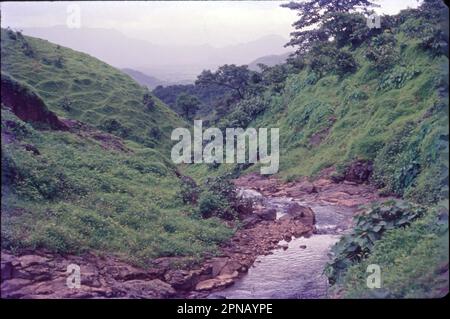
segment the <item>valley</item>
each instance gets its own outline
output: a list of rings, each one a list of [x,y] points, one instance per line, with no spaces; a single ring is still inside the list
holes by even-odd
[[[282,6],[300,13],[290,43],[297,51],[287,58],[283,38],[269,35],[257,41],[218,49],[193,46],[185,50],[160,47],[105,30],[95,47],[88,28],[70,31],[73,37],[64,37],[64,26],[37,31],[53,33],[55,43],[8,28],[1,28],[1,114],[2,162],[1,253],[1,298],[84,298],[214,299],[438,298],[448,294],[448,35],[439,26],[448,22],[448,12],[439,0],[424,0],[418,8],[401,10],[397,15],[383,15],[381,28],[368,28],[364,14],[352,11],[355,2],[347,1],[337,10],[332,0],[319,13],[315,29],[297,32],[301,25],[311,23],[302,13],[317,10],[313,0]],[[195,68],[188,83],[150,71],[165,66],[172,70],[192,59],[202,65],[213,60],[215,66]],[[366,284],[368,265],[380,266],[383,286],[374,290]],[[79,265],[81,287],[67,285],[69,265]],[[238,134],[253,129],[260,134],[256,147]],[[125,43],[134,57],[125,61],[116,46]],[[138,63],[151,51],[153,64],[139,69]],[[183,161],[173,160],[173,153],[183,149]],[[207,161],[202,147],[209,156],[226,160]],[[273,170],[265,174],[268,157]],[[268,139],[266,127],[276,131]]]

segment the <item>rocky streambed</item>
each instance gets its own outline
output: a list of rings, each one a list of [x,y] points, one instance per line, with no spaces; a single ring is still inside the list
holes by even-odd
[[[103,256],[92,253],[79,256],[54,254],[42,250],[26,252],[17,255],[2,250],[1,261],[1,297],[6,298],[324,298],[327,294],[327,283],[322,274],[323,267],[327,261],[330,247],[350,225],[352,216],[357,212],[359,206],[378,199],[377,193],[371,186],[348,182],[334,183],[330,178],[320,178],[313,182],[305,180],[289,183],[283,183],[276,179],[251,174],[234,181],[242,191],[242,196],[254,198],[256,204],[254,210],[241,217],[243,225],[230,240],[222,245],[218,255],[206,257],[202,263],[187,267],[185,257],[166,257],[156,259],[145,269],[132,266],[113,256]],[[67,267],[72,263],[80,266],[81,287],[69,288],[67,284]]]

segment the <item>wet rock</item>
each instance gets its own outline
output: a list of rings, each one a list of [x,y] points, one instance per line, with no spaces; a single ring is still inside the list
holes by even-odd
[[[226,264],[222,269],[220,272],[220,275],[230,275],[236,273],[234,272],[239,272],[242,268],[242,264],[239,262],[235,260],[231,260],[226,263]]]
[[[314,213],[311,208],[304,206],[300,205],[297,203],[292,203],[287,206],[286,210],[286,214],[279,218],[280,221],[293,220],[299,220],[306,224],[312,225],[315,224],[315,217]]]
[[[183,290],[188,290],[192,289],[195,285],[199,276],[201,273],[201,271],[196,271],[176,270],[172,270],[167,272],[164,276],[166,282],[176,289]]]
[[[289,187],[284,190],[287,194],[287,195],[291,197],[300,198],[305,195],[308,194],[312,194],[317,193],[317,190],[314,184],[308,181],[304,180],[297,183]]]
[[[276,218],[276,210],[272,208],[268,208],[270,209],[266,209],[259,211],[258,210],[255,214],[263,220],[269,220],[267,221],[275,220]]]
[[[32,282],[31,280],[19,278],[14,278],[9,280],[5,281],[1,284],[1,288],[2,296],[8,295],[8,293],[16,291],[22,288],[31,284]]]
[[[153,298],[157,299],[166,298],[173,296],[176,292],[171,285],[163,281],[158,279],[148,281],[144,280],[133,280],[124,282],[122,289],[125,289],[127,296],[132,297],[143,298],[141,297],[149,298]]]
[[[242,220],[243,227],[246,228],[250,228],[254,226],[261,221],[261,219],[258,215],[254,214],[252,215],[247,217]]]
[[[214,278],[203,281],[200,282],[196,285],[195,290],[200,291],[211,290],[219,288],[224,288],[229,286],[233,284],[234,283],[234,279],[238,277],[238,273],[234,272],[233,274],[225,275],[220,275]]]
[[[214,258],[211,263],[212,270],[211,273],[212,277],[215,277],[220,274],[220,273],[227,263],[228,263],[229,259],[230,258],[224,257],[226,258]]]

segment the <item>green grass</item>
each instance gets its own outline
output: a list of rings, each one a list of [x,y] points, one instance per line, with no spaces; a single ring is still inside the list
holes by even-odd
[[[163,150],[168,155],[171,146],[170,135],[174,127],[185,126],[184,122],[171,110],[158,99],[153,97],[156,102],[152,109],[147,110],[143,103],[143,95],[149,92],[124,73],[93,57],[40,39],[26,36],[11,39],[6,30],[1,29],[1,68],[2,72],[30,86],[44,101],[50,110],[63,117],[79,120],[88,124],[104,129],[104,122],[108,119],[116,119],[126,130],[112,132],[124,138],[136,141],[147,146]],[[151,128],[158,128],[162,133],[161,139],[155,140],[149,133]],[[28,43],[33,52],[33,56],[28,56],[22,47],[24,42]],[[63,102],[66,97],[70,103],[70,107],[64,107]],[[59,57],[63,61],[61,67],[54,63]]]
[[[448,292],[448,225],[447,221],[439,219],[439,212],[444,210],[443,214],[448,216],[448,208],[432,209],[427,215],[406,228],[400,228],[390,231],[380,240],[376,242],[373,248],[373,252],[370,257],[358,264],[350,267],[343,281],[344,297],[349,298],[435,298],[445,296]],[[381,288],[369,289],[366,284],[368,274],[365,269],[372,264],[380,265],[381,274]]]
[[[174,173],[174,169],[158,152],[133,142],[126,143],[133,152],[125,153],[103,149],[96,140],[83,138],[71,133],[51,131],[36,131],[29,125],[21,121],[8,111],[2,110],[2,132],[12,132],[4,121],[15,122],[14,135],[20,140],[13,143],[4,144],[2,148],[2,172],[12,177],[2,186],[2,247],[14,250],[25,248],[46,248],[58,252],[80,252],[91,250],[118,254],[132,261],[142,263],[159,256],[190,256],[199,257],[206,251],[215,251],[216,244],[228,238],[233,231],[216,218],[203,220],[192,215],[192,208],[183,204],[179,195],[180,183]],[[39,150],[40,156],[25,150],[22,144],[32,144]]]
[[[372,70],[370,62],[364,56],[364,45],[352,52],[359,65],[357,72],[340,79],[334,75],[326,75],[314,84],[309,84],[311,73],[307,70],[289,76],[283,93],[278,95],[269,94],[265,96],[270,106],[264,113],[249,125],[256,127],[280,127],[280,177],[290,179],[301,176],[314,176],[323,169],[331,166],[342,167],[356,159],[372,160],[374,164],[373,182],[381,188],[382,192],[394,194],[421,203],[432,203],[438,200],[444,185],[440,178],[432,178],[439,174],[442,161],[438,159],[443,150],[439,148],[442,140],[448,137],[447,111],[448,107],[447,102],[438,95],[438,87],[444,87],[448,74],[444,67],[449,64],[446,56],[434,57],[418,48],[415,41],[404,40],[398,35],[398,46],[406,46],[407,56],[396,66],[380,74]],[[323,132],[324,138],[319,144],[310,142],[313,135]]]
[[[149,92],[120,71],[86,54],[74,51],[39,39],[28,37],[12,39],[2,28],[1,47],[1,74],[12,78],[40,96],[48,108],[59,116],[78,120],[119,136],[131,151],[127,153],[104,149],[99,141],[67,132],[53,131],[39,131],[2,108],[2,133],[14,136],[18,140],[2,145],[2,172],[4,181],[2,185],[2,247],[13,250],[45,248],[60,253],[92,251],[117,254],[128,260],[144,265],[149,259],[162,256],[187,256],[199,258],[206,252],[215,252],[218,243],[230,237],[233,231],[217,218],[202,220],[193,212],[194,208],[183,203],[180,196],[180,181],[175,174],[175,167],[167,156],[171,146],[170,135],[173,128],[186,125],[179,117],[154,96],[155,106],[148,111],[143,104],[143,95]],[[40,156],[25,150],[24,144],[31,144],[39,150]],[[28,43],[34,53],[28,55],[22,47],[24,42]],[[158,139],[149,134],[152,130],[160,135]],[[62,57],[62,65],[54,64],[58,57]],[[114,126],[104,124],[116,119]],[[70,102],[69,107],[63,103],[65,99]]]

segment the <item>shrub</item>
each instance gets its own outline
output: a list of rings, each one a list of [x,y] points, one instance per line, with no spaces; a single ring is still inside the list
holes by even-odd
[[[55,67],[59,68],[63,68],[64,66],[64,59],[60,54],[54,61],[53,63]]]
[[[394,68],[391,72],[383,74],[379,79],[378,90],[389,89],[399,89],[403,87],[406,83],[408,81],[418,76],[421,72],[413,67],[415,66],[409,67],[399,66]]]
[[[345,298],[434,298],[443,297],[448,289],[448,255],[448,208],[437,207],[429,210],[424,216],[411,223],[409,227],[402,227],[387,231],[380,240],[376,242],[372,249],[370,257],[361,262],[350,267],[343,278],[341,287]],[[382,284],[381,288],[375,289],[368,288],[366,284],[367,278],[367,267],[370,263],[380,265]]]
[[[157,140],[159,140],[161,138],[162,134],[162,132],[160,128],[158,127],[153,127],[149,129],[149,136],[154,139]]]
[[[396,47],[396,39],[390,32],[385,32],[373,38],[366,52],[366,58],[372,62],[372,67],[378,71],[382,72],[390,68],[397,62],[399,57],[398,53],[398,49]]]
[[[219,126],[223,128],[230,127],[239,127],[244,128],[248,126],[255,118],[267,108],[267,104],[262,97],[253,97],[248,99],[242,100],[237,103],[234,110],[228,117],[226,121],[222,121]]]
[[[231,208],[225,199],[217,194],[209,191],[205,191],[200,194],[198,204],[199,212],[203,218],[208,218],[213,216],[217,216],[222,218],[229,219],[230,215],[232,216]]]
[[[72,109],[72,104],[68,97],[66,96],[64,96],[64,97],[60,103],[61,108],[62,108],[67,111],[71,111]]]
[[[8,27],[7,30],[7,34],[9,38],[13,40],[17,40],[16,33]]]
[[[143,97],[143,103],[145,110],[149,111],[153,109],[155,105],[155,101],[154,101],[152,96],[148,93],[145,93]]]
[[[198,209],[201,216],[207,218],[214,216],[229,220],[236,218],[238,209],[241,204],[241,199],[238,198],[236,188],[231,180],[231,174],[228,174],[211,178],[207,178],[203,185],[201,187],[201,192],[198,201]]]
[[[346,74],[353,73],[355,72],[357,68],[357,64],[352,54],[346,51],[340,50],[336,56],[336,62],[335,60],[336,68],[336,72],[340,77],[344,77]]]
[[[375,242],[381,239],[383,235],[386,231],[410,225],[415,220],[423,215],[425,211],[423,207],[402,201],[388,202],[382,204],[378,204],[362,214],[358,215],[354,218],[355,225],[350,234],[344,235],[341,239],[332,249],[333,255],[333,259],[331,263],[327,264],[325,272],[330,283],[334,284],[341,279],[351,265],[358,263],[367,258],[371,253]]]
[[[123,138],[127,138],[129,135],[131,130],[123,125],[122,125],[120,121],[114,118],[105,118],[100,125],[100,128],[105,131]]]
[[[197,204],[198,199],[200,191],[200,189],[193,179],[187,176],[182,176],[181,179],[181,190],[180,192],[182,200],[184,203],[193,204]]]
[[[35,52],[29,43],[24,38],[22,41],[22,49],[24,53],[27,57],[34,58],[35,56]]]

